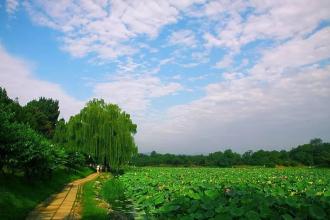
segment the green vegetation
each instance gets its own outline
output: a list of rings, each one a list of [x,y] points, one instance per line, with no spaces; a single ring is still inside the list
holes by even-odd
[[[5,173],[10,173],[14,175],[17,173],[24,173],[28,179],[35,178],[48,178],[55,171],[66,165],[67,157],[65,150],[53,144],[51,140],[46,137],[52,133],[52,123],[48,119],[47,115],[53,120],[55,116],[53,111],[49,111],[48,114],[44,113],[37,111],[39,103],[43,107],[47,102],[53,109],[58,109],[58,103],[49,99],[40,98],[38,102],[35,100],[22,107],[15,101],[11,100],[7,95],[5,90],[0,88],[0,144],[0,172]],[[37,115],[43,115],[43,120],[34,120]],[[45,124],[50,124],[46,130],[40,129]],[[34,126],[37,130],[33,130]]]
[[[122,111],[117,105],[107,104],[102,100],[93,100],[87,103],[86,107],[82,109],[80,113],[71,117],[67,123],[62,119],[58,121],[59,111],[58,102],[51,99],[41,98],[37,100],[33,100],[22,107],[18,102],[13,100],[8,97],[5,89],[0,88],[0,172],[13,173],[11,174],[23,172],[27,178],[35,178],[48,177],[56,170],[65,166],[69,168],[77,168],[85,165],[85,161],[91,164],[103,164],[107,167],[118,170],[123,165],[127,164],[128,162],[137,151],[133,136],[136,132],[137,126],[130,120],[130,115]]]
[[[136,132],[137,127],[132,122],[129,115],[122,111],[117,105],[107,104],[102,100],[91,100],[78,115],[74,116],[67,123],[62,119],[58,121],[59,111],[59,105],[58,101],[41,97],[37,100],[33,100],[22,106],[15,100],[10,99],[7,95],[6,90],[0,87],[0,181],[1,185],[0,192],[0,219],[21,219],[41,201],[59,189],[66,183],[76,178],[85,176],[86,172],[80,171],[88,164],[103,164],[119,170],[122,165],[126,164],[137,151],[133,136]]]
[[[130,115],[122,111],[117,105],[107,104],[102,100],[97,100],[95,99],[87,103],[86,107],[82,109],[80,113],[70,118],[68,124],[61,121],[55,133],[55,138],[56,142],[72,150],[81,152],[92,157],[95,162],[99,164],[103,164],[108,167],[117,169],[123,165],[127,164],[133,155],[137,153],[137,148],[135,144],[133,136],[136,132],[137,126],[130,120]]]
[[[22,118],[22,120],[30,125],[32,129],[33,129],[42,134],[46,137],[49,138],[53,137],[54,132],[57,121],[60,113],[59,110],[59,102],[51,99],[47,99],[43,97],[42,97],[38,99],[40,100],[33,100],[27,103],[23,108],[24,118]]]
[[[241,155],[237,153],[233,152],[229,149],[222,152],[220,151],[212,153],[208,155],[191,155],[193,156],[185,155],[160,154],[153,151],[150,155],[142,154],[138,154],[133,158],[132,163],[137,166],[158,166],[162,165],[179,166],[199,166],[222,167],[230,167],[240,165],[275,167],[276,165],[289,166],[305,165],[306,166],[315,166],[330,167],[330,143],[323,143],[321,139],[315,138],[310,141],[310,143],[299,146],[289,151],[282,150],[278,151],[274,150],[270,151],[259,150],[255,152],[248,151]]]
[[[86,176],[94,172],[88,168],[78,170],[74,171],[63,170],[58,170],[53,174],[51,179],[45,180],[40,180],[30,181],[28,184],[23,176],[13,175],[0,175],[0,219],[4,220],[7,219],[25,219],[26,215],[39,203],[47,198],[48,196],[61,190],[65,184],[72,181]]]
[[[124,195],[125,189],[123,185],[118,179],[119,178],[111,178],[111,179],[105,182],[102,188],[101,193],[102,197],[110,204],[114,204],[117,200],[122,200],[124,199]]]
[[[0,184],[0,219],[22,219],[40,202],[46,198],[51,194],[58,191],[67,183],[75,179],[83,177],[92,172],[90,168],[83,168],[85,159],[81,154],[77,153],[73,154],[65,149],[53,143],[52,138],[54,131],[56,122],[59,114],[58,107],[58,102],[51,99],[42,98],[30,102],[25,106],[20,106],[18,102],[11,99],[7,96],[6,90],[0,88]]]
[[[141,168],[135,171],[131,171],[119,177],[126,190],[125,196],[131,199],[137,212],[144,212],[145,218],[152,219],[324,219],[330,215],[330,170],[324,169],[291,168],[279,169],[257,168]]]
[[[82,206],[83,210],[82,215],[82,219],[124,219],[122,220],[134,219],[134,209],[133,205],[130,200],[125,199],[125,190],[124,186],[120,180],[116,177],[112,177],[111,175],[102,173],[100,177],[95,180],[88,183],[83,187],[83,199]]]
[[[106,207],[102,207],[101,204],[104,203],[101,199],[101,197],[100,192],[105,181],[110,177],[103,174],[95,180],[91,181],[87,183],[83,186],[82,199],[82,219],[87,219],[101,220],[108,219],[108,211]]]

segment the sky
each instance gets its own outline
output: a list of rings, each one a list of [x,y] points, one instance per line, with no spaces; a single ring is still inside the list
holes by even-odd
[[[101,98],[108,102],[117,104],[131,115],[132,119],[138,126],[138,133],[134,136],[140,152],[149,152],[153,150],[163,153],[190,154],[207,153],[227,149],[239,152],[261,149],[289,149],[317,137],[330,142],[330,0],[324,0],[179,0],[20,0],[0,0],[0,86],[5,88],[11,98],[17,98],[22,105],[41,96],[59,100],[61,116],[67,120],[73,115],[78,113],[89,99]]]

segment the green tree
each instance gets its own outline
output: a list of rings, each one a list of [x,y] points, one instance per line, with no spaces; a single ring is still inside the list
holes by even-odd
[[[19,171],[24,173],[27,177],[45,176],[45,174],[49,174],[54,170],[66,164],[66,153],[60,148],[54,145],[44,137],[31,128],[30,124],[24,122],[28,121],[22,107],[19,104],[17,100],[13,100],[8,97],[5,89],[0,88],[0,167],[0,171],[13,172]],[[40,107],[40,109],[47,109],[50,104],[49,109],[56,108],[57,103],[56,102],[44,99],[39,99],[42,101],[38,104],[43,103],[44,107]],[[53,121],[57,119],[57,115],[48,118]],[[36,104],[28,104],[29,108]],[[34,126],[39,127],[38,122]]]
[[[310,140],[310,145],[314,146],[318,146],[322,144],[323,143],[322,139],[318,138],[315,138]]]
[[[59,104],[57,100],[49,99],[42,97],[37,100],[33,100],[27,103],[27,105],[23,107],[24,115],[24,121],[30,125],[33,129],[48,138],[54,137],[53,136],[58,117],[60,113],[59,110]]]
[[[0,87],[0,103],[2,104],[1,109],[2,111],[6,111],[11,113],[13,114],[11,118],[12,121],[22,122],[23,120],[23,110],[19,103],[18,104],[18,99],[13,100],[9,98],[5,89]]]
[[[103,164],[112,168],[118,168],[122,165],[127,164],[133,155],[137,153],[137,148],[135,144],[133,135],[136,133],[137,126],[130,120],[130,115],[122,111],[117,105],[107,104],[102,100],[95,99],[87,103],[86,107],[81,110],[80,113],[70,118],[69,122],[66,124],[59,122],[54,137],[58,143],[64,143],[72,152],[82,152],[93,157],[96,162]]]
[[[298,163],[310,166],[314,165],[314,161],[313,152],[312,146],[309,144],[303,144],[305,145],[301,145],[296,148],[292,149],[290,152],[290,156],[293,160],[298,162]]]
[[[23,171],[27,177],[40,177],[45,175],[43,174],[50,174],[52,171],[65,164],[65,152],[60,148],[52,144],[43,136],[37,133],[26,124],[19,123],[13,120],[14,114],[5,110],[4,104],[0,103],[0,124],[0,169],[2,172],[5,167],[8,172],[19,171]]]
[[[68,140],[67,139],[67,128],[66,123],[64,119],[60,119],[56,124],[56,125],[53,137],[53,141],[58,144],[60,145],[64,145],[66,144]]]

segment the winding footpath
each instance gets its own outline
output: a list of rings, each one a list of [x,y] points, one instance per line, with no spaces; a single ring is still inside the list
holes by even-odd
[[[98,175],[96,172],[84,178],[76,180],[66,185],[62,192],[53,195],[46,200],[40,204],[28,215],[27,220],[49,220],[70,219],[76,219],[75,207],[77,202],[77,197],[80,193],[81,187],[83,184],[96,178]]]

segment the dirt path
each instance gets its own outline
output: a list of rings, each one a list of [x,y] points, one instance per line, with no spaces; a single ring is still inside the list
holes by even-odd
[[[28,215],[27,220],[48,220],[69,219],[74,219],[73,210],[75,206],[76,198],[81,186],[85,183],[97,177],[98,175],[96,172],[84,178],[74,181],[69,184],[64,188],[62,192],[53,195],[46,200],[40,204]]]

